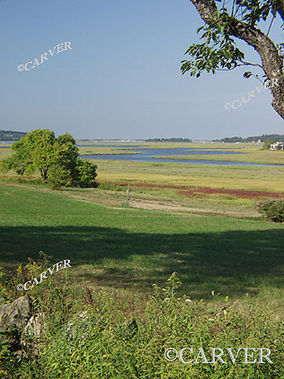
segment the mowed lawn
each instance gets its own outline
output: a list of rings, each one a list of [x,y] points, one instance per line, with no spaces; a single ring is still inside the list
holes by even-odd
[[[153,283],[164,283],[171,273],[176,271],[183,283],[183,289],[194,298],[208,298],[212,290],[226,296],[241,296],[247,293],[256,295],[260,290],[275,291],[283,287],[283,271],[284,225],[259,220],[242,219],[184,214],[172,214],[163,212],[126,208],[111,208],[85,201],[76,200],[66,196],[66,192],[54,192],[46,188],[18,184],[0,183],[0,234],[1,238],[0,251],[0,263],[11,275],[16,272],[17,265],[27,263],[28,256],[37,259],[40,249],[50,256],[53,263],[70,258],[72,266],[69,270],[71,282],[99,285],[150,291]]]

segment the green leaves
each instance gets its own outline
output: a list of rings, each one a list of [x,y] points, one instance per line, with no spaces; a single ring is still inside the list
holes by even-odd
[[[213,22],[209,25],[205,25],[198,28],[197,32],[204,31],[200,38],[205,39],[204,43],[191,45],[185,53],[193,58],[189,60],[183,60],[181,68],[182,74],[189,72],[191,76],[199,77],[203,71],[215,73],[217,69],[233,69],[244,59],[244,55],[237,47],[235,42],[230,35],[230,25],[231,19],[229,15],[226,11],[222,11],[216,10],[217,21]]]
[[[67,133],[56,138],[54,132],[47,129],[37,129],[29,133],[19,141],[13,144],[12,147],[14,154],[6,160],[1,162],[0,170],[6,172],[13,169],[18,175],[30,174],[36,171],[40,173],[42,180],[50,184],[51,188],[57,189],[63,186],[70,186],[74,184],[87,187],[88,186],[94,185],[94,180],[96,176],[96,166],[89,162],[82,161],[78,159],[79,151],[75,145],[75,141],[71,135]]]
[[[217,69],[222,68],[232,69],[237,66],[238,62],[244,60],[244,54],[236,47],[234,42],[230,40],[226,41],[222,41],[217,47],[216,45],[210,46],[207,42],[202,44],[194,44],[187,50],[186,54],[190,55],[194,59],[188,60],[183,60],[181,68],[182,74],[184,74],[189,71],[191,76],[199,77],[201,73],[205,70],[209,72],[215,73]],[[215,33],[215,38],[217,38],[217,33]]]
[[[90,162],[84,160],[78,159],[76,167],[76,178],[78,182],[78,184],[82,187],[89,187],[94,185],[95,183],[95,177],[97,176],[96,172],[97,166]]]
[[[183,75],[188,71],[191,76],[199,77],[203,71],[215,73],[219,69],[226,69],[231,70],[244,63],[244,54],[237,46],[233,38],[235,21],[240,21],[247,25],[255,28],[260,21],[266,21],[270,14],[275,16],[273,8],[275,5],[275,0],[271,1],[255,0],[237,0],[231,3],[227,3],[225,8],[223,1],[219,8],[215,10],[215,14],[212,14],[212,20],[197,29],[197,33],[203,32],[199,38],[205,42],[198,44],[192,44],[184,55],[189,55],[190,59],[182,61],[181,70]],[[281,47],[278,47],[280,52]]]
[[[263,19],[265,22],[268,16],[273,10],[273,6],[274,1],[264,1],[264,2],[260,0],[236,0],[236,5],[238,5],[238,7],[242,9],[242,21],[244,21],[251,25],[252,26],[254,26]]]

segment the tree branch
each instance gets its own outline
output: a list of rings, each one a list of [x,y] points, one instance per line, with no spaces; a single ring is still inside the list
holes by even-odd
[[[249,45],[255,49],[260,56],[262,62],[262,66],[267,78],[274,81],[277,85],[271,86],[271,90],[273,97],[272,106],[281,117],[284,118],[284,79],[282,75],[283,73],[283,60],[280,56],[276,47],[269,37],[265,35],[262,31],[248,24],[233,17],[229,17],[229,34],[244,41]],[[213,25],[219,22],[217,15],[217,7],[215,1],[209,0],[190,0],[197,10],[203,20],[206,24]],[[278,0],[277,5],[277,10],[281,16],[284,16],[284,0]],[[275,72],[280,73],[277,77],[277,82],[275,82]]]

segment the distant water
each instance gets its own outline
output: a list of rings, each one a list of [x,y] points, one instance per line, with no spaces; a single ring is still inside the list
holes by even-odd
[[[113,160],[119,160],[137,162],[158,162],[173,163],[196,164],[226,165],[235,166],[274,166],[278,167],[284,165],[276,165],[240,162],[205,160],[176,159],[168,158],[153,158],[153,156],[182,155],[205,155],[212,154],[211,150],[207,148],[201,151],[197,151],[193,148],[155,149],[147,149],[136,146],[132,146],[136,149],[127,149],[127,151],[136,151],[140,154],[105,154],[83,155],[79,157],[84,158],[92,159]],[[244,154],[241,152],[234,152],[221,150],[219,151],[214,151],[214,154],[218,155],[235,154]],[[95,145],[96,146],[123,147],[130,147],[130,145]],[[89,145],[93,147],[94,145]]]

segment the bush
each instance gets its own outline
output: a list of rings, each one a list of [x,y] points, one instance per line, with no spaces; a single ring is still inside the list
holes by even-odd
[[[280,199],[278,200],[267,200],[258,204],[258,212],[262,214],[268,219],[275,222],[284,222],[284,199]]]
[[[75,167],[76,173],[76,179],[80,187],[91,187],[95,185],[95,177],[97,176],[96,172],[97,166],[90,162],[85,160],[78,159],[77,162],[76,169]]]

